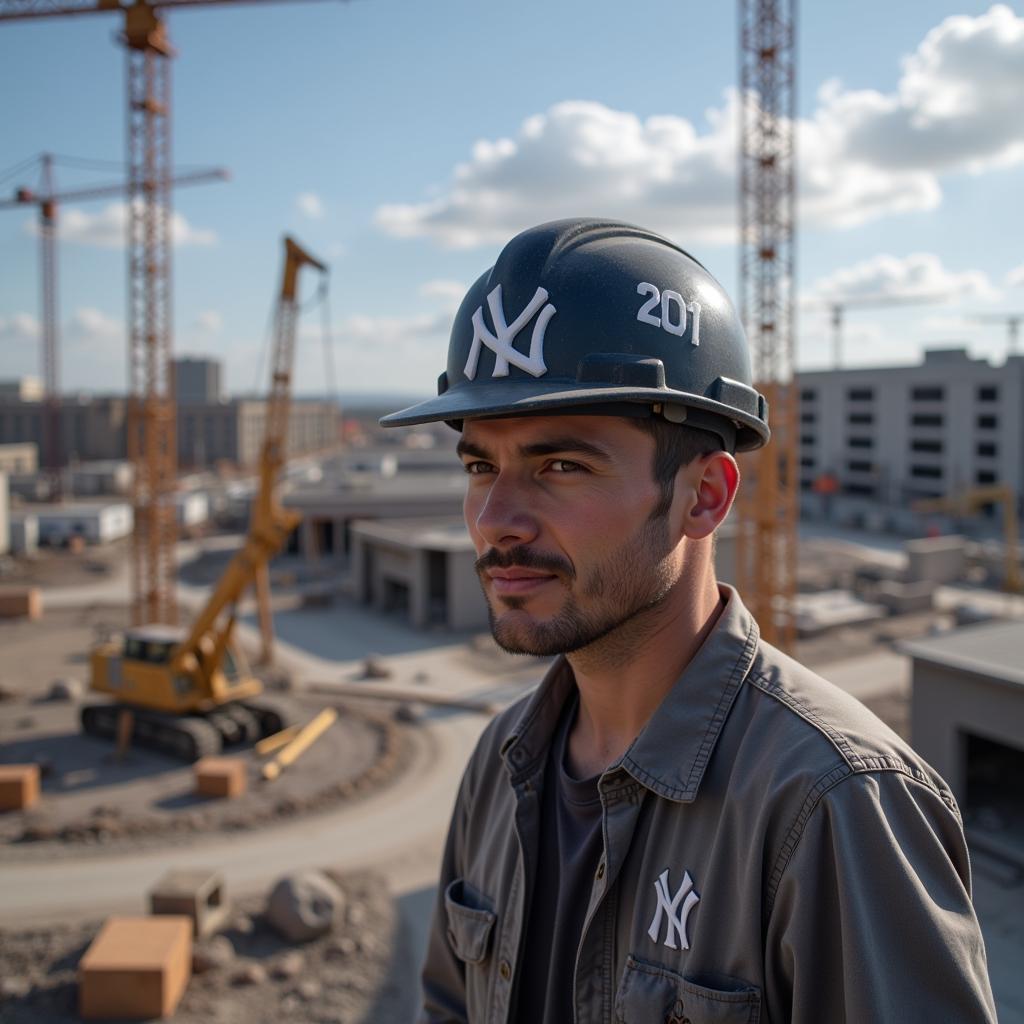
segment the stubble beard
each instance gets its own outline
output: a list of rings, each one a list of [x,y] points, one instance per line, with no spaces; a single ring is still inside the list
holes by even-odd
[[[670,550],[667,516],[659,515],[648,518],[636,534],[580,578],[558,576],[567,593],[564,604],[553,616],[545,620],[509,621],[500,611],[518,611],[527,607],[528,599],[512,596],[487,601],[492,634],[497,644],[507,653],[549,656],[601,649],[601,661],[619,661],[628,656],[653,628],[653,614],[665,601],[676,582],[666,560]],[[525,559],[514,564],[528,564]]]

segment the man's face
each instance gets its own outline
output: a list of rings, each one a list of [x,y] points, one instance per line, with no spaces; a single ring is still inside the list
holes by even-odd
[[[679,570],[668,517],[651,518],[661,493],[652,473],[654,439],[621,417],[565,415],[466,421],[458,450],[469,477],[464,507],[466,521],[478,555],[477,568],[489,606],[493,635],[508,652],[547,655],[572,652],[608,635],[664,600],[677,578]]]

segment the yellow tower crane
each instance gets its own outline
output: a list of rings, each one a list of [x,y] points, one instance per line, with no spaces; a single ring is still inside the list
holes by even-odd
[[[91,689],[114,698],[111,702],[85,706],[81,713],[84,732],[113,739],[122,710],[133,712],[135,742],[190,760],[216,752],[227,743],[253,741],[287,726],[281,711],[265,701],[254,701],[262,692],[262,683],[252,674],[241,650],[233,643],[237,604],[250,588],[256,586],[262,602],[268,598],[267,566],[298,524],[300,515],[281,506],[276,487],[286,456],[288,421],[298,308],[297,293],[299,273],[306,265],[326,273],[326,266],[287,237],[282,285],[276,306],[269,400],[257,491],[254,498],[247,536],[188,630],[161,624],[149,624],[128,629],[122,638],[99,645],[91,654]],[[269,609],[261,615],[261,624],[269,623]]]

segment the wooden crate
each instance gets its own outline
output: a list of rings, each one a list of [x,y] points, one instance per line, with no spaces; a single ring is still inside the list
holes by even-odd
[[[38,801],[40,790],[40,770],[37,764],[12,764],[10,765],[0,765],[0,810],[19,810],[31,807]]]
[[[42,602],[41,591],[36,587],[22,587],[6,586],[0,588],[0,618],[28,618],[32,620],[40,619],[42,613]]]
[[[197,794],[210,797],[229,798],[239,797],[247,790],[247,767],[245,762],[237,758],[217,757],[210,756],[201,759],[194,764],[195,789]]]
[[[113,917],[108,919],[78,964],[79,1015],[87,1019],[141,1019],[172,1016],[191,977],[192,938],[193,922],[186,916],[162,916],[158,917]]]

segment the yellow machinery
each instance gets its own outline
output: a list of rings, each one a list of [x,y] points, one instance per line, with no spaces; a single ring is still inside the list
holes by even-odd
[[[275,487],[286,458],[287,432],[297,315],[297,287],[299,272],[306,264],[325,272],[327,268],[287,237],[282,287],[277,304],[266,427],[260,462],[258,490],[253,503],[248,534],[189,630],[157,624],[130,628],[121,639],[99,645],[91,654],[91,689],[115,697],[116,701],[82,708],[82,730],[95,736],[114,737],[121,709],[128,708],[133,712],[135,742],[191,760],[216,752],[225,744],[258,740],[285,727],[284,715],[267,702],[253,702],[262,692],[262,683],[251,674],[242,654],[232,643],[237,603],[251,586],[257,586],[265,648],[268,642],[267,570],[270,559],[280,550],[301,517],[279,505]]]
[[[1002,508],[1005,562],[1004,589],[1011,592],[1021,592],[1022,588],[1018,549],[1017,497],[1013,490],[1005,485],[994,485],[973,488],[959,494],[939,498],[916,501],[912,506],[915,511],[923,513],[938,513],[961,517],[970,516],[987,504],[1000,504]]]

